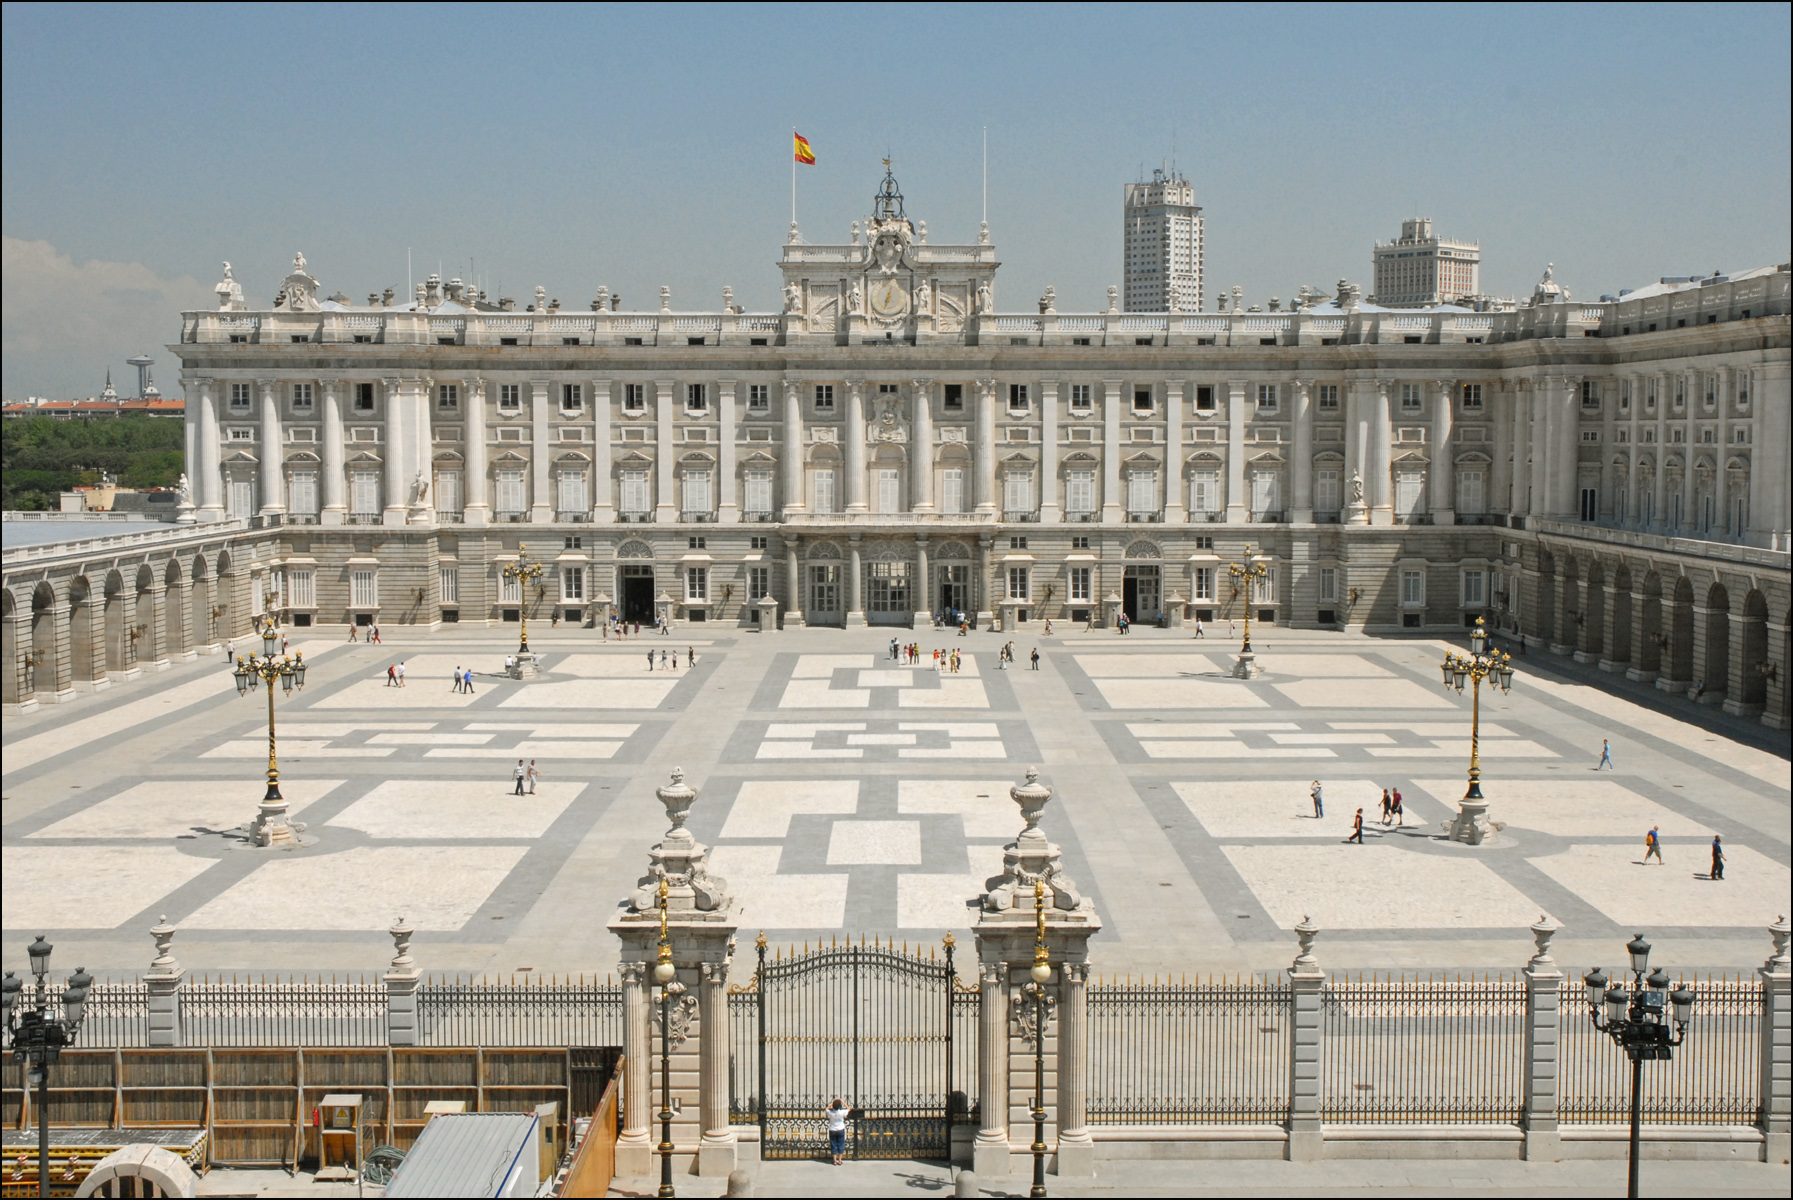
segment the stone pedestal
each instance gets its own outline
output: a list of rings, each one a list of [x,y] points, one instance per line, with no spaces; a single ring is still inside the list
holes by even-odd
[[[163,915],[150,932],[156,944],[157,954],[143,978],[147,995],[147,1045],[152,1048],[169,1048],[182,1046],[181,993],[185,970],[172,953],[171,945],[176,930]]]
[[[1558,1081],[1560,1058],[1560,1004],[1563,976],[1549,953],[1549,943],[1559,927],[1546,916],[1542,915],[1531,928],[1538,949],[1523,971],[1526,988],[1526,1052],[1522,1098],[1523,1108],[1524,1158],[1531,1161],[1554,1161],[1562,1158],[1558,1108]]]
[[[1784,915],[1768,928],[1773,941],[1773,953],[1759,971],[1764,990],[1759,1041],[1760,1055],[1758,1094],[1761,1106],[1761,1126],[1764,1135],[1763,1156],[1764,1162],[1784,1164],[1793,1152],[1793,1050],[1793,965],[1788,952],[1790,927]],[[1700,1019],[1696,1003],[1695,1020]]]
[[[540,678],[542,674],[538,657],[533,651],[510,656],[506,662],[506,673],[510,678],[518,680]]]
[[[1460,803],[1459,813],[1449,824],[1449,840],[1470,845],[1480,845],[1495,838],[1496,831],[1487,818],[1488,802],[1481,798],[1465,798]]]
[[[759,616],[757,627],[761,632],[777,632],[779,628],[778,617],[778,605],[776,600],[769,595],[754,603]]]
[[[981,1179],[1030,1173],[1036,1048],[1043,1050],[1047,1117],[1044,1142],[1050,1149],[1048,1167],[1062,1178],[1088,1178],[1094,1174],[1094,1144],[1087,1122],[1087,1016],[1088,940],[1102,927],[1091,900],[1082,897],[1062,866],[1061,852],[1037,826],[1052,793],[1030,767],[1026,783],[1010,789],[1026,824],[1016,840],[1004,848],[1004,873],[989,880],[975,931],[982,1004],[979,1037],[980,1122],[973,1148],[973,1169]],[[1033,977],[1037,949],[1044,944],[1046,979],[1042,985]]]
[[[1347,525],[1364,526],[1370,523],[1367,507],[1360,501],[1354,501],[1346,506],[1343,523]]]
[[[1323,1141],[1321,1126],[1321,1060],[1323,1024],[1324,975],[1312,951],[1318,928],[1306,916],[1295,928],[1300,950],[1288,972],[1291,990],[1289,1118],[1286,1152],[1287,1161],[1312,1161],[1322,1157]]]
[[[1231,673],[1233,678],[1242,679],[1251,679],[1259,677],[1262,673],[1262,669],[1257,663],[1253,652],[1243,652],[1236,657]]]
[[[620,914],[608,924],[620,943],[626,1065],[623,1086],[624,1128],[616,1146],[616,1174],[622,1178],[658,1175],[661,1104],[679,1100],[671,1132],[675,1174],[725,1177],[738,1166],[738,1146],[728,1107],[730,1050],[726,987],[736,941],[738,910],[723,880],[707,874],[707,849],[683,826],[697,792],[684,783],[682,770],[674,768],[671,783],[656,792],[673,824],[650,852],[650,866]],[[671,1096],[662,1096],[662,1056],[670,1062]],[[663,962],[671,965],[673,980],[662,986],[655,969]]]

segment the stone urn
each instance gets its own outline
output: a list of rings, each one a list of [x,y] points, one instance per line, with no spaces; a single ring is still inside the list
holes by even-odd
[[[1024,821],[1024,827],[1017,839],[1019,845],[1045,841],[1045,835],[1037,828],[1042,815],[1052,796],[1052,789],[1038,782],[1039,769],[1031,766],[1026,770],[1026,783],[1013,786],[1010,790],[1011,797],[1018,806]]]

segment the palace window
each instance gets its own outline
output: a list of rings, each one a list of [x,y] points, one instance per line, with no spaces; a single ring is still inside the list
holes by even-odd
[[[745,503],[744,510],[750,514],[764,514],[772,512],[773,476],[772,471],[755,469],[746,472],[744,494]]]
[[[1484,472],[1479,469],[1465,469],[1458,473],[1458,498],[1457,511],[1468,514],[1483,514],[1486,510],[1485,503]]]
[[[769,410],[769,386],[762,384],[750,384],[748,390],[748,407],[750,411],[762,411]]]
[[[1078,410],[1087,410],[1091,408],[1091,384],[1071,384],[1069,407]]]
[[[380,484],[380,473],[376,470],[355,470],[351,476],[351,515],[364,518],[379,516],[381,511],[379,498]]]
[[[1314,505],[1316,513],[1336,513],[1340,510],[1341,492],[1341,472],[1337,469],[1327,468],[1315,471],[1315,490]]]
[[[289,569],[287,573],[287,582],[289,590],[289,605],[294,608],[314,608],[316,603],[315,574],[311,569]]]
[[[626,411],[639,412],[645,408],[645,385],[637,383],[625,383],[624,388],[624,395],[623,406]]]
[[[707,396],[706,385],[699,383],[686,385],[686,407],[689,412],[702,412],[707,410]]]
[[[1203,470],[1192,473],[1190,485],[1190,510],[1195,513],[1212,514],[1219,510],[1219,475],[1217,471]]]
[[[1415,383],[1402,383],[1401,388],[1401,408],[1405,411],[1418,411],[1422,406],[1422,386]]]
[[[561,408],[565,411],[578,411],[583,409],[583,390],[581,384],[569,383],[562,386]]]
[[[1335,410],[1339,407],[1338,384],[1321,384],[1316,387],[1318,408],[1322,410]]]
[[[311,383],[297,383],[292,386],[292,403],[295,410],[310,410],[313,406],[314,391]]]
[[[835,513],[835,477],[833,469],[818,469],[813,472],[812,480],[813,510],[816,514],[825,515]]]
[[[355,387],[353,407],[355,411],[372,412],[375,406],[375,386],[371,383],[356,383]]]
[[[945,411],[962,411],[964,406],[963,397],[963,384],[949,383],[943,386],[943,395],[942,406]]]
[[[1012,470],[1006,473],[1005,484],[1004,509],[1010,513],[1030,513],[1033,508],[1032,470]]]
[[[1478,384],[1462,384],[1461,389],[1461,408],[1465,411],[1479,411],[1483,408],[1482,385]]]
[[[315,471],[296,471],[291,474],[289,505],[292,514],[315,516],[319,511],[316,475]]]
[[[1277,410],[1278,394],[1277,384],[1259,384],[1257,390],[1257,408],[1261,411],[1273,411]]]
[[[507,411],[516,411],[520,409],[520,384],[499,384],[499,409]]]
[[[563,601],[582,601],[584,597],[584,587],[585,569],[581,566],[566,566],[561,569],[561,597]]]
[[[507,468],[496,471],[495,508],[496,514],[503,517],[513,517],[522,515],[527,508],[524,473],[521,469]]]
[[[1318,598],[1320,602],[1335,602],[1337,598],[1337,568],[1324,567],[1319,569]]]
[[[1214,599],[1215,587],[1215,567],[1198,567],[1192,571],[1193,599],[1200,601],[1210,601]]]
[[[1072,567],[1067,571],[1069,594],[1069,600],[1075,602],[1086,602],[1092,600],[1092,569],[1088,567]]]
[[[438,470],[436,474],[435,499],[438,512],[456,514],[463,512],[463,505],[461,483],[461,472],[457,470]]]
[[[1133,409],[1137,412],[1150,412],[1153,408],[1153,397],[1151,388],[1135,388],[1133,394]]]
[[[458,408],[458,385],[452,384],[442,384],[437,387],[437,400],[439,408],[446,410],[454,410]]]
[[[748,600],[756,602],[763,599],[769,594],[770,568],[762,566],[748,567]]]
[[[900,473],[899,469],[881,468],[875,472],[876,492],[876,511],[881,514],[894,514],[900,512]]]
[[[686,568],[685,573],[685,592],[687,601],[706,601],[708,597],[707,587],[708,575],[708,568],[695,566]]]
[[[1462,574],[1462,606],[1468,608],[1480,608],[1486,604],[1486,589],[1487,573],[1481,569],[1465,569]]]
[[[684,498],[683,511],[694,514],[711,512],[711,472],[705,468],[684,471]]]
[[[814,387],[814,402],[817,410],[832,411],[834,404],[834,385],[819,384]]]
[[[252,388],[250,383],[230,383],[230,390],[229,407],[234,410],[245,411],[251,407],[252,399]]]
[[[1029,408],[1029,399],[1028,384],[1010,384],[1009,389],[1009,406],[1010,410],[1023,411]]]
[[[1029,584],[1029,568],[1022,566],[1012,566],[1007,570],[1008,588],[1008,598],[1012,600],[1026,600],[1030,599]]]
[[[1157,508],[1157,474],[1155,470],[1134,470],[1129,472],[1128,483],[1128,509],[1130,513],[1143,515],[1155,512]]]
[[[1425,603],[1425,573],[1420,569],[1406,569],[1401,572],[1401,602],[1404,607],[1423,607]]]
[[[1198,385],[1196,389],[1195,402],[1195,411],[1200,412],[1214,412],[1216,406],[1213,385]]]
[[[964,513],[964,470],[960,468],[948,468],[941,471],[941,481],[940,512],[948,514]]]
[[[558,497],[557,510],[564,514],[584,514],[589,508],[586,485],[586,472],[582,469],[564,469],[558,475]]]
[[[1066,473],[1065,496],[1065,512],[1075,514],[1088,514],[1095,512],[1094,489],[1094,472],[1087,470],[1073,470]]]
[[[351,607],[359,609],[374,608],[378,606],[377,571],[370,569],[358,569],[351,572]]]
[[[620,475],[620,512],[634,516],[645,514],[650,510],[649,479],[646,470],[623,470]]]

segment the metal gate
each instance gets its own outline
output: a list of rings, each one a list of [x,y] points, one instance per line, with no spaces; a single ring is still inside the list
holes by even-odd
[[[829,1153],[824,1109],[838,1096],[850,1105],[846,1154],[859,1159],[949,1158],[953,1120],[965,1118],[964,1092],[954,1092],[955,1062],[954,1018],[957,984],[952,937],[945,938],[943,957],[886,944],[835,945],[769,959],[763,937],[758,944],[757,1003],[757,1115],[763,1159],[807,1159]],[[975,1058],[974,1044],[958,1050]]]

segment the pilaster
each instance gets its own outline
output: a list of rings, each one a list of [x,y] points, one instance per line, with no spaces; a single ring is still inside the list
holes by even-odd
[[[1453,441],[1453,396],[1455,381],[1451,379],[1436,380],[1435,408],[1433,413],[1431,462],[1428,482],[1430,486],[1430,514],[1433,525],[1455,525]]]
[[[326,526],[339,526],[345,523],[347,508],[344,498],[346,485],[345,442],[340,393],[341,381],[333,378],[322,380],[322,447],[321,460],[322,490],[319,524]]]
[[[1291,993],[1290,1022],[1290,1101],[1286,1155],[1288,1161],[1313,1161],[1322,1157],[1320,1076],[1323,1023],[1322,1002],[1325,976],[1311,950],[1319,929],[1306,917],[1295,928],[1300,950],[1289,971]]]
[[[470,526],[486,526],[490,519],[485,380],[475,377],[464,382],[467,399],[466,418],[463,434],[466,467],[464,480],[463,521]]]
[[[1122,380],[1104,380],[1103,436],[1101,514],[1101,524],[1119,524],[1124,522],[1125,514],[1121,502],[1120,463],[1121,456],[1120,421]]]
[[[719,524],[738,524],[740,520],[740,508],[737,498],[736,395],[736,380],[728,379],[717,382],[719,422],[717,517]]]
[[[783,444],[780,450],[784,477],[783,513],[787,519],[806,512],[803,466],[805,449],[801,391],[796,381],[786,381],[784,385]],[[801,614],[802,606],[797,601],[787,605],[787,623],[792,614]]]
[[[977,395],[976,430],[974,450],[975,484],[975,511],[982,513],[995,513],[997,509],[995,486],[995,401],[996,383],[992,378],[976,380]]]
[[[1059,497],[1059,441],[1058,426],[1059,382],[1052,380],[1041,380],[1039,384],[1040,396],[1041,432],[1039,520],[1041,524],[1059,524],[1062,516],[1062,507]]]
[[[931,513],[934,509],[932,394],[933,380],[925,378],[918,378],[912,381],[913,441],[911,452],[911,511],[919,513]]]
[[[1249,517],[1244,479],[1245,457],[1244,440],[1246,417],[1246,394],[1247,382],[1243,380],[1228,380],[1227,418],[1228,424],[1227,475],[1225,505],[1225,522],[1231,524],[1245,523]]]
[[[530,523],[551,523],[555,517],[551,473],[552,439],[551,421],[555,406],[551,393],[552,383],[545,379],[530,380],[531,396],[531,443],[530,466],[531,480],[529,518]],[[664,463],[669,463],[663,444],[657,458]]]
[[[608,379],[594,379],[591,384],[593,399],[593,463],[594,467],[592,520],[597,524],[610,524],[615,522],[615,505],[612,454],[611,409],[613,383]]]
[[[866,514],[868,510],[867,496],[866,432],[864,380],[853,379],[846,383],[845,470],[845,511],[849,516]],[[859,603],[856,595],[849,608]]]
[[[1292,415],[1292,451],[1289,466],[1291,493],[1290,522],[1298,524],[1312,523],[1314,519],[1313,492],[1314,471],[1313,460],[1313,437],[1312,380],[1297,380],[1294,385],[1294,411]]]

